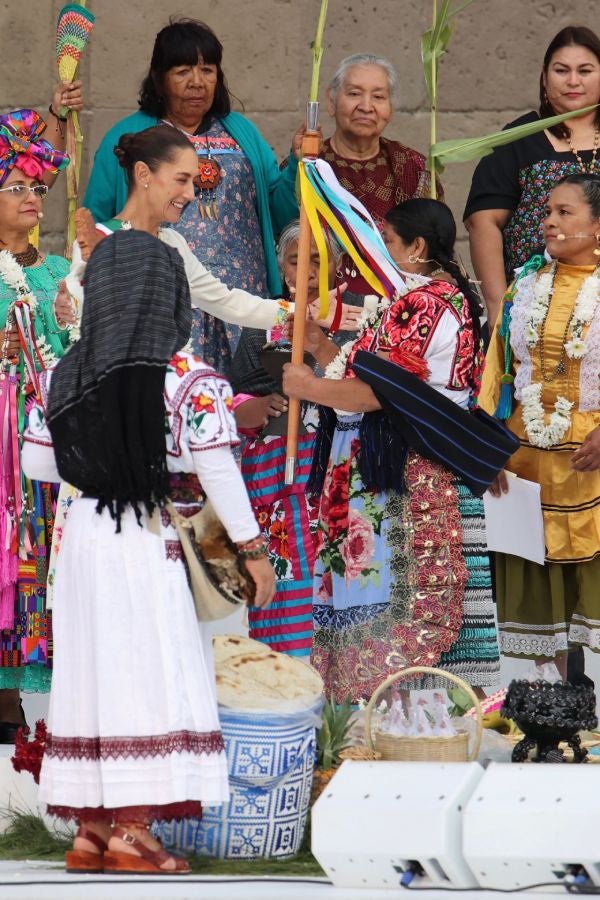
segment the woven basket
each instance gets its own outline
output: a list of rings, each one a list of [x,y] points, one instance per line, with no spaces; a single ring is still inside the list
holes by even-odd
[[[339,755],[342,761],[348,760],[359,761],[373,761],[383,759],[381,752],[361,746],[351,746],[341,751]]]
[[[380,752],[384,760],[413,761],[461,762],[476,760],[480,745],[482,733],[482,714],[479,700],[469,685],[452,673],[434,668],[415,666],[400,671],[391,675],[381,683],[372,696],[365,710],[365,736],[368,749]],[[447,678],[462,688],[474,702],[477,730],[470,752],[468,745],[468,734],[463,731],[449,737],[412,737],[392,735],[376,730],[374,741],[371,729],[372,714],[380,694],[398,680],[417,675],[434,675]]]

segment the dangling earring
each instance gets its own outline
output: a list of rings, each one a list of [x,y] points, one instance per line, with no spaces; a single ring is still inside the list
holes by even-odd
[[[340,267],[337,267],[335,273],[337,281],[341,281],[343,278],[344,273]]]
[[[594,256],[600,257],[600,234],[596,234],[596,239],[597,245],[593,252]]]

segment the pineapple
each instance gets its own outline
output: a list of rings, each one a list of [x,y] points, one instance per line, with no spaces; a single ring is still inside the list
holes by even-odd
[[[349,732],[352,725],[354,712],[351,702],[347,697],[341,705],[336,705],[333,697],[325,702],[322,714],[322,724],[317,734],[317,757],[313,783],[312,798],[313,804],[334,774],[341,761],[340,754],[349,744]]]

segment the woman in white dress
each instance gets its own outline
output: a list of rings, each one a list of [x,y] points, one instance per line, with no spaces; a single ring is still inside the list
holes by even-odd
[[[200,360],[179,350],[189,339],[191,310],[187,278],[178,252],[142,231],[122,231],[95,249],[86,272],[86,300],[79,341],[46,377],[41,401],[30,413],[23,464],[30,477],[68,481],[83,492],[70,508],[57,565],[55,587],[55,660],[46,745],[40,776],[40,798],[54,815],[78,821],[80,827],[66,862],[69,870],[185,874],[189,865],[163,850],[147,829],[153,821],[199,815],[201,803],[217,804],[228,799],[227,770],[217,711],[212,657],[196,618],[177,535],[163,509],[167,496],[190,515],[208,495],[233,541],[237,542],[256,585],[256,605],[267,606],[274,594],[274,575],[230,447],[237,443],[230,385]]]

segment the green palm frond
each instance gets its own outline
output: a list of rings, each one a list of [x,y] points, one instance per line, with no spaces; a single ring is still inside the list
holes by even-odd
[[[457,163],[470,161],[491,154],[494,148],[531,135],[535,133],[554,126],[576,116],[585,114],[593,110],[597,106],[590,106],[579,110],[534,121],[480,137],[440,141],[433,144],[430,150],[430,171],[440,174],[448,163]]]
[[[443,0],[438,13],[436,2],[434,7],[432,27],[423,33],[421,40],[421,54],[425,81],[430,105],[435,105],[437,90],[437,64],[442,55],[446,52],[451,38],[453,26],[452,20],[460,12],[476,0],[465,0],[455,8],[451,9],[451,0]]]
[[[327,12],[328,0],[322,0],[315,39],[310,45],[313,53],[313,64],[309,100],[315,102],[318,100],[319,81],[320,67],[323,50],[322,42]]]

